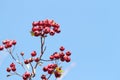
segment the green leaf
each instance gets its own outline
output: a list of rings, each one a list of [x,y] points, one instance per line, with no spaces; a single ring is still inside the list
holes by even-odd
[[[34,36],[34,34],[31,30],[30,32],[31,36]]]

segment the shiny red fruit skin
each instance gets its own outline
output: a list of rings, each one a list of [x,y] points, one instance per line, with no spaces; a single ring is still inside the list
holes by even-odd
[[[60,48],[60,51],[64,51],[65,49],[62,45]]]
[[[55,54],[54,53],[54,57],[57,59],[61,58],[60,57],[59,53]]]
[[[68,50],[66,53],[67,56],[70,56],[71,54],[70,50],[69,52]]]
[[[29,62],[33,62],[33,58],[31,58],[30,57]]]
[[[56,33],[52,30],[51,29],[49,34],[52,36]]]
[[[0,50],[3,50],[5,48],[2,46],[0,46]]]
[[[52,74],[54,70],[51,68],[49,69],[48,70],[48,74]]]
[[[51,55],[50,58],[50,60],[53,60],[54,59],[54,55]]]
[[[37,22],[34,22],[33,21],[32,26],[36,26],[40,23]]]
[[[39,62],[40,60],[41,59],[37,57],[36,59],[35,57],[35,62]]]
[[[25,75],[27,78],[30,77],[30,73],[29,72],[25,72]]]
[[[59,53],[59,54],[61,58],[64,57],[65,54],[62,52]]]
[[[45,80],[43,79],[46,79],[46,75],[42,75],[41,78],[41,79]]]
[[[12,71],[11,70],[9,67],[5,70],[8,72]]]
[[[54,74],[56,78],[59,78],[61,75],[61,73],[56,71],[55,70]]]
[[[64,59],[66,62],[70,62],[71,60],[72,59],[68,56],[66,55],[65,54]]]
[[[24,63],[27,64],[29,63],[29,60],[24,60]]]
[[[24,52],[21,52],[20,55],[23,56],[24,56]]]
[[[14,40],[12,42],[13,45],[16,45],[17,42]]]
[[[45,72],[48,71],[48,67],[46,66],[44,67],[43,68],[44,73]]]
[[[16,69],[15,67],[11,67],[11,69],[13,72],[17,70]]]
[[[36,51],[32,51],[34,52],[31,52],[31,55],[32,57],[36,56],[37,52],[36,54]]]
[[[10,67],[15,67],[15,65],[16,64],[12,63],[11,62]]]

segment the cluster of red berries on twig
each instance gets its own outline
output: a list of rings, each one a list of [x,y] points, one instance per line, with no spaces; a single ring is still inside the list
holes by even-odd
[[[37,55],[36,51],[32,51],[31,54],[31,58],[27,59],[24,60],[24,63],[27,64],[34,62],[32,61],[39,62],[40,60],[40,58],[38,57],[34,57]],[[21,52],[21,56],[24,56],[24,54],[25,53]]]
[[[31,30],[32,35],[37,37],[40,36],[47,36],[45,35],[50,34],[52,36],[56,33],[60,33],[60,28],[59,24],[55,23],[54,20],[50,20],[46,19],[46,20],[35,22],[32,23],[32,27],[33,25],[32,30],[32,32]]]
[[[14,45],[16,45],[16,41],[14,40],[4,40],[2,43],[4,44],[0,46],[0,50],[3,50],[5,48],[6,49],[10,48]]]
[[[70,59],[71,52],[70,51],[64,52],[65,49],[62,45],[60,48],[60,52],[54,52],[50,57],[51,60],[58,59],[60,59],[62,62],[67,61],[65,62],[70,62],[71,58]]]
[[[59,52],[54,52],[52,55],[48,56],[49,60],[43,59],[42,56],[44,55],[46,48],[45,44],[45,40],[48,34],[51,36],[52,36],[56,33],[61,33],[59,24],[58,24],[53,20],[49,20],[47,19],[45,20],[34,22],[33,21],[32,26],[31,35],[36,37],[40,37],[40,53],[38,54],[35,50],[30,53],[31,57],[26,59],[24,57],[24,52],[21,52],[20,55],[22,57],[22,61],[21,59],[17,53],[16,52],[17,57],[14,56],[13,53],[15,47],[13,46],[15,46],[17,42],[14,40],[5,40],[1,43],[4,45],[0,45],[0,51],[4,50],[5,49],[6,49],[8,53],[9,53],[11,57],[15,62],[15,63],[12,63],[7,68],[6,70],[8,73],[7,77],[14,75],[18,75],[20,77],[24,80],[32,80],[36,75],[36,70],[38,66],[42,66],[43,63],[46,62],[52,62],[47,65],[48,66],[43,66],[43,70],[43,71],[47,73],[41,75],[40,78],[43,80],[49,80],[53,74],[56,79],[61,77],[63,72],[61,64],[63,62],[69,62],[71,61],[70,54],[71,56],[71,52],[70,51],[66,51],[65,53],[65,49],[62,45],[59,49]],[[24,71],[21,75],[16,69],[16,65],[14,64],[17,63],[17,64],[21,65],[22,69],[23,68]]]
[[[57,64],[48,64],[48,65],[43,67],[43,71],[46,72],[51,75],[54,74],[55,77],[57,78],[61,77],[62,73],[62,70],[60,66],[59,68]],[[41,77],[41,79],[45,79],[46,80],[46,75],[43,74]],[[47,80],[49,78],[48,76]],[[44,77],[43,78],[43,76],[44,76]]]
[[[51,61],[55,61],[55,63],[51,64],[47,64],[49,65],[43,67],[43,71],[48,73],[46,74],[46,76],[44,73],[41,77],[41,79],[47,80],[48,78],[49,80],[49,77],[47,78],[46,79],[47,75],[47,74],[51,74],[50,75],[54,74],[55,78],[57,78],[61,77],[63,71],[61,66],[60,68],[59,65],[59,61],[60,63],[66,61],[66,62],[70,62],[71,58],[70,59],[71,52],[69,51],[65,52],[64,53],[65,49],[62,45],[59,49],[60,49],[60,52],[55,52],[51,55],[49,56],[51,57],[49,57]],[[57,61],[58,62],[56,62],[56,61]]]
[[[16,71],[16,67],[14,63],[12,63],[9,65],[11,66],[6,69],[8,73],[9,72],[12,70],[13,72]]]

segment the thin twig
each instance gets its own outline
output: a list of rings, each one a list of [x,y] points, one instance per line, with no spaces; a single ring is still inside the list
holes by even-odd
[[[9,51],[8,51],[14,61],[21,65],[25,71],[25,68],[22,62],[21,63],[19,59],[17,60],[12,54],[11,48]],[[17,55],[16,53],[17,57],[19,56]]]

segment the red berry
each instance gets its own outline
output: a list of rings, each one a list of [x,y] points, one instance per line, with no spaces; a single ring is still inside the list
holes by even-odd
[[[48,19],[44,20],[44,22],[47,26],[48,22]]]
[[[54,74],[56,78],[57,78],[61,77],[61,73],[57,71],[55,71]]]
[[[59,24],[55,23],[53,26],[57,28],[61,27],[60,26]]]
[[[59,53],[60,57],[64,57],[62,56],[66,55],[62,52]]]
[[[53,21],[51,24],[51,26],[55,27],[56,23]]]
[[[66,61],[66,62],[70,62],[71,60],[71,58],[69,56]]]
[[[31,58],[30,57],[29,62],[33,62],[33,58]]]
[[[1,42],[4,44],[6,44],[10,42],[10,40],[5,40]]]
[[[24,63],[27,64],[29,63],[29,60],[25,59],[27,60],[24,60]]]
[[[65,55],[64,58],[64,59],[66,62],[70,62],[71,58],[69,56]]]
[[[15,67],[11,67],[11,69],[13,72],[17,70],[16,69]]]
[[[30,73],[29,72],[25,72],[25,77],[29,78],[30,77]]]
[[[5,40],[1,42],[4,44],[6,44],[8,42]]]
[[[11,70],[9,67],[5,70],[8,72],[12,71]]]
[[[65,60],[62,56],[60,59],[62,62],[65,61]]]
[[[8,48],[12,47],[12,43],[9,43],[7,44]]]
[[[40,36],[41,33],[39,31],[36,31],[34,32],[34,36],[37,36],[35,37]]]
[[[27,78],[24,73],[22,77],[24,79],[22,80],[27,80]]]
[[[44,67],[43,68],[44,73],[45,72],[48,71],[48,67],[46,66]]]
[[[31,54],[32,57],[36,56],[37,52],[36,54],[36,51],[32,51]]]
[[[13,45],[16,45],[16,41],[14,39],[12,42]]]
[[[23,56],[24,54],[24,52],[21,52],[20,55]]]
[[[32,27],[32,32],[34,32],[38,30],[38,27],[36,26],[34,27]]]
[[[46,75],[42,75],[41,78],[42,80],[46,79]]]
[[[56,33],[52,30],[51,29],[49,34],[52,36]]]
[[[65,49],[62,45],[60,48],[60,51],[64,51]]]
[[[67,56],[70,56],[71,54],[70,50],[69,52],[68,50],[66,53]]]
[[[36,59],[35,57],[35,62],[39,62],[40,60],[40,58],[38,56]]]
[[[54,57],[57,59],[61,58],[60,57],[59,53],[55,54],[54,53]]]
[[[48,22],[51,26],[54,21],[55,20],[53,20],[48,20]]]
[[[0,51],[4,49],[4,46],[0,46]]]
[[[43,26],[43,21],[39,21],[38,24],[38,26]]]
[[[56,33],[60,33],[62,31],[58,28],[56,31]]]
[[[12,42],[10,42],[6,44],[5,45],[6,50],[7,48],[11,48],[12,46]]]
[[[47,68],[48,66],[48,68],[52,68],[52,64],[48,64]]]
[[[58,28],[54,27],[53,29],[56,33],[60,33],[61,32],[60,28]]]
[[[52,68],[48,68],[48,74],[52,74],[54,70]]]
[[[58,65],[57,64],[53,64],[53,68],[56,68]]]
[[[48,34],[50,32],[50,28],[49,27],[45,27],[44,32],[46,34]]]
[[[51,55],[50,58],[50,60],[53,60],[54,59],[54,55]]]
[[[33,21],[32,26],[36,26],[40,23],[38,22],[34,22]]]
[[[15,67],[15,65],[16,64],[12,63],[11,62],[10,67]]]

